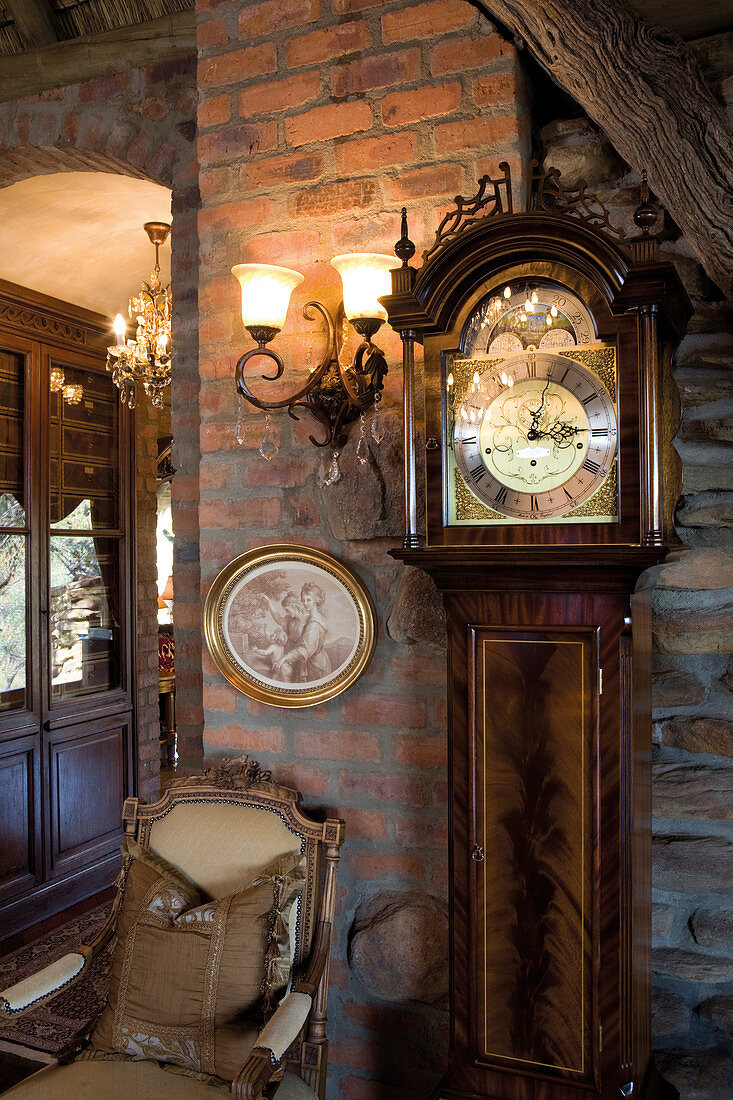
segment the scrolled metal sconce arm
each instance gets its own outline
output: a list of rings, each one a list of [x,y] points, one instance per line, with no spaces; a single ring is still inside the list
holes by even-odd
[[[305,409],[324,427],[325,436],[322,440],[310,434],[309,439],[314,446],[338,449],[346,444],[347,434],[342,429],[370,408],[383,387],[383,380],[388,368],[384,354],[371,340],[382,322],[374,319],[351,322],[363,339],[356,351],[352,362],[346,369],[341,365],[335,325],[329,312],[320,302],[310,301],[303,307],[303,318],[314,321],[319,314],[326,326],[327,346],[319,365],[313,368],[306,384],[294,394],[279,401],[264,401],[254,395],[245,381],[244,369],[249,360],[264,355],[276,364],[275,373],[261,376],[264,381],[275,381],[283,375],[285,365],[280,355],[266,346],[277,330],[265,328],[259,331],[253,326],[250,330],[259,345],[244,354],[237,362],[235,376],[236,389],[251,405],[265,412],[286,409],[293,420],[300,420],[295,409]]]

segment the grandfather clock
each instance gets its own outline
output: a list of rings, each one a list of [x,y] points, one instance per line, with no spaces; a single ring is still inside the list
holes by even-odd
[[[658,260],[648,194],[635,216],[642,233],[626,247],[601,203],[581,189],[563,189],[557,171],[540,172],[533,163],[528,210],[513,213],[509,167],[501,164],[502,178],[480,180],[478,193],[445,216],[419,270],[412,269],[405,214],[391,296],[381,299],[404,346],[406,538],[395,556],[430,573],[442,593],[447,614],[451,803],[451,1036],[449,1068],[434,1100],[570,1100],[676,1096],[656,1072],[650,1057],[650,648],[650,572],[666,555],[662,483],[671,434],[662,419],[662,376],[692,310],[673,267]],[[425,546],[417,531],[416,444],[413,357],[415,341],[425,345]]]

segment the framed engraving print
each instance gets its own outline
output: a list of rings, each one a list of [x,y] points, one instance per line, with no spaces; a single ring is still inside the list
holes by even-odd
[[[377,624],[372,599],[360,579],[330,555],[310,548],[284,544],[263,547],[236,558],[218,574],[206,599],[204,614],[205,637],[212,658],[225,677],[243,693],[269,705],[287,707],[310,707],[341,694],[361,676],[373,654]]]

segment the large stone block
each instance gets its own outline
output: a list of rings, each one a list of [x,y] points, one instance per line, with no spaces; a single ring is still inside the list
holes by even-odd
[[[723,1031],[729,1040],[733,1040],[733,994],[716,995],[706,999],[697,1006],[696,1013],[702,1019]]]
[[[685,555],[661,569],[657,582],[657,587],[671,589],[704,590],[717,590],[733,586],[733,556],[721,550],[699,548],[688,551]]]
[[[694,753],[704,753],[729,757],[733,757],[733,724],[722,719],[702,717],[675,717],[655,723],[655,740],[662,744]]]
[[[652,700],[654,708],[684,707],[697,705],[704,700],[706,693],[705,685],[697,674],[695,669],[686,667],[674,662],[686,660],[683,658],[666,658],[661,655],[656,655],[653,668]]]
[[[656,973],[661,973],[695,982],[722,983],[733,980],[733,958],[726,956],[704,954],[677,947],[664,947],[654,949],[652,953],[652,970]]]
[[[705,492],[727,492],[733,482],[733,449],[729,444],[722,442],[692,442],[682,439],[677,439],[674,444],[683,464],[683,492],[685,496]]]
[[[586,117],[553,121],[541,129],[540,138],[545,150],[544,165],[555,167],[561,172],[563,186],[574,187],[583,178],[591,189],[602,183],[607,186],[609,182],[621,178],[627,171],[626,166],[602,132]]]
[[[357,455],[360,432],[358,423],[352,425],[348,441],[338,458],[342,476],[338,482],[320,487],[321,514],[325,517],[335,538],[341,540],[365,540],[386,537],[400,538],[404,532],[404,521],[401,422],[396,415],[381,413],[381,418],[385,428],[385,436],[377,445],[370,435],[371,415],[367,417],[365,439],[369,457],[367,462],[361,462]]]
[[[372,994],[386,1001],[401,1002],[412,1000],[435,1004],[444,1003],[448,990],[448,918],[444,906],[431,896],[417,893],[401,894],[391,892],[381,894],[371,899],[358,909],[351,932],[349,958],[352,971],[364,987]]]
[[[658,652],[687,654],[704,653],[733,653],[733,602],[715,593],[703,593],[682,597],[679,592],[661,589],[654,592],[653,599],[654,614],[653,631],[655,646]]]
[[[654,939],[667,937],[671,932],[674,925],[677,910],[674,906],[660,902],[655,902],[652,906],[652,935]]]
[[[718,528],[723,527],[733,527],[733,492],[714,492],[703,492],[689,496],[683,496],[678,505],[676,515],[677,526]]]
[[[658,1068],[664,1077],[677,1088],[683,1100],[731,1100],[731,1082],[733,1078],[733,1057],[729,1051],[722,1048],[684,1051],[676,1049],[658,1051],[656,1058]]]
[[[672,763],[664,762],[653,764],[652,815],[658,819],[733,820],[733,765],[715,767],[703,764]]]
[[[409,644],[421,642],[437,646],[445,646],[447,641],[444,610],[441,597],[432,579],[420,569],[408,568],[404,572],[397,591],[392,611],[387,622],[387,632],[396,641]]]
[[[685,1035],[689,1030],[691,1015],[691,1010],[684,997],[678,993],[668,989],[655,986],[652,991],[652,1032],[655,1040],[666,1039],[676,1035]]]
[[[717,370],[707,366],[690,367],[686,366],[675,371],[674,378],[679,391],[682,404],[685,409],[693,409],[713,402],[733,399],[733,372],[729,369]]]
[[[714,909],[706,908],[698,908],[691,914],[689,926],[696,943],[704,947],[716,950],[733,950],[733,909],[729,908]]]
[[[680,834],[655,835],[653,839],[653,887],[688,893],[719,893],[733,889],[733,842],[722,836],[696,836]]]

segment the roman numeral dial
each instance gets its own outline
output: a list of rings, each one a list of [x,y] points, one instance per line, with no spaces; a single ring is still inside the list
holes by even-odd
[[[614,464],[618,433],[614,399],[598,376],[575,358],[534,350],[487,362],[482,374],[480,360],[470,360],[474,379],[453,411],[453,450],[456,466],[470,492],[481,502],[507,518],[525,522],[556,522],[586,502],[610,477]],[[612,500],[605,513],[613,519],[616,506]]]

